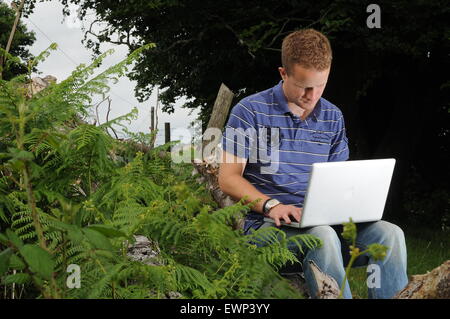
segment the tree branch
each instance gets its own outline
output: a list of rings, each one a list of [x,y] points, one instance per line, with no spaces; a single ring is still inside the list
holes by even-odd
[[[108,36],[108,41],[106,42],[119,45],[127,45],[130,50],[134,50],[135,48],[134,43],[133,45],[130,41],[130,35],[131,29],[127,29],[129,30],[125,30],[127,39],[126,42],[122,41],[115,41],[111,40]],[[99,39],[101,36],[101,34],[97,34],[93,31],[92,30],[93,25],[98,22],[103,22],[99,20],[94,20],[90,25],[88,30],[85,33],[85,40],[87,37],[86,35],[89,34],[93,35],[95,38]]]

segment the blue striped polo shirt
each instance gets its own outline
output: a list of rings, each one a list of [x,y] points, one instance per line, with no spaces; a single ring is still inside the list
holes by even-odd
[[[349,158],[349,152],[343,115],[339,108],[323,98],[319,100],[310,115],[304,120],[290,111],[282,87],[282,80],[277,85],[269,89],[244,98],[232,108],[228,121],[223,131],[221,147],[227,152],[239,157],[248,159],[243,175],[254,187],[267,196],[277,199],[284,204],[302,207],[313,162],[345,161]],[[262,214],[250,211],[246,218],[263,219]]]

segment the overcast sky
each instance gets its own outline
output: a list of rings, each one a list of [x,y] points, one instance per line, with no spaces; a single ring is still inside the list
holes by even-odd
[[[92,52],[85,48],[81,42],[83,35],[80,22],[74,14],[63,21],[62,6],[58,1],[37,3],[33,14],[28,18],[21,18],[22,23],[26,24],[27,28],[35,32],[36,40],[33,46],[29,49],[32,54],[37,55],[49,46],[53,42],[57,42],[58,50],[51,53],[47,60],[39,65],[40,76],[53,75],[60,81],[68,77],[78,64],[87,64],[91,62]],[[112,107],[109,119],[128,113],[135,105],[139,111],[139,117],[129,125],[128,130],[135,132],[142,131],[149,134],[150,120],[150,107],[156,105],[156,88],[150,99],[140,104],[134,96],[135,82],[130,81],[127,77],[122,77],[117,84],[110,83],[111,90],[109,94],[112,100]],[[179,132],[187,128],[190,122],[198,116],[198,110],[189,115],[189,110],[181,108],[184,98],[175,104],[175,114],[162,113],[160,104],[158,114],[158,124],[159,132],[156,145],[164,144],[164,122],[171,122],[172,140],[179,139]],[[99,70],[105,69],[124,59],[129,51],[125,45],[106,44],[101,46],[102,53],[108,49],[113,48],[116,52],[106,59]],[[107,107],[105,103],[103,107],[98,110],[101,123],[105,122]],[[2,0],[9,5],[12,0]],[[100,96],[93,101],[101,101]],[[93,13],[88,18],[94,19]],[[76,7],[71,11],[75,13]],[[184,139],[184,143],[189,142]]]

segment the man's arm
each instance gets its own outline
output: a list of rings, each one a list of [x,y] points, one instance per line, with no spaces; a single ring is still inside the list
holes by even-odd
[[[239,200],[246,195],[248,196],[248,200],[244,203],[246,204],[259,198],[263,199],[251,208],[252,210],[262,214],[263,212],[262,207],[265,201],[270,198],[256,189],[251,183],[242,176],[246,165],[246,160],[235,156],[225,151],[223,151],[222,163],[220,165],[218,178],[219,186],[222,191],[236,200]]]
[[[253,185],[242,176],[246,164],[246,160],[235,156],[223,150],[222,163],[220,164],[218,180],[220,189],[233,198],[239,200],[246,195],[248,196],[248,200],[245,202],[246,204],[259,198],[263,199],[251,208],[252,210],[263,214],[263,205],[266,200],[270,198],[256,189]],[[280,220],[282,219],[287,223],[291,222],[289,215],[294,217],[299,223],[301,216],[301,208],[290,205],[279,204],[270,210],[269,217],[273,218],[277,226],[281,225]]]

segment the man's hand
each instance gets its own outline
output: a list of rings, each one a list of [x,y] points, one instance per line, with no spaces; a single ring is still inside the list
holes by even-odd
[[[268,217],[273,218],[277,227],[281,226],[281,220],[283,220],[288,224],[292,223],[291,222],[291,218],[289,216],[293,217],[297,222],[300,222],[302,213],[302,209],[292,205],[287,205],[279,204],[271,209],[269,212]]]

